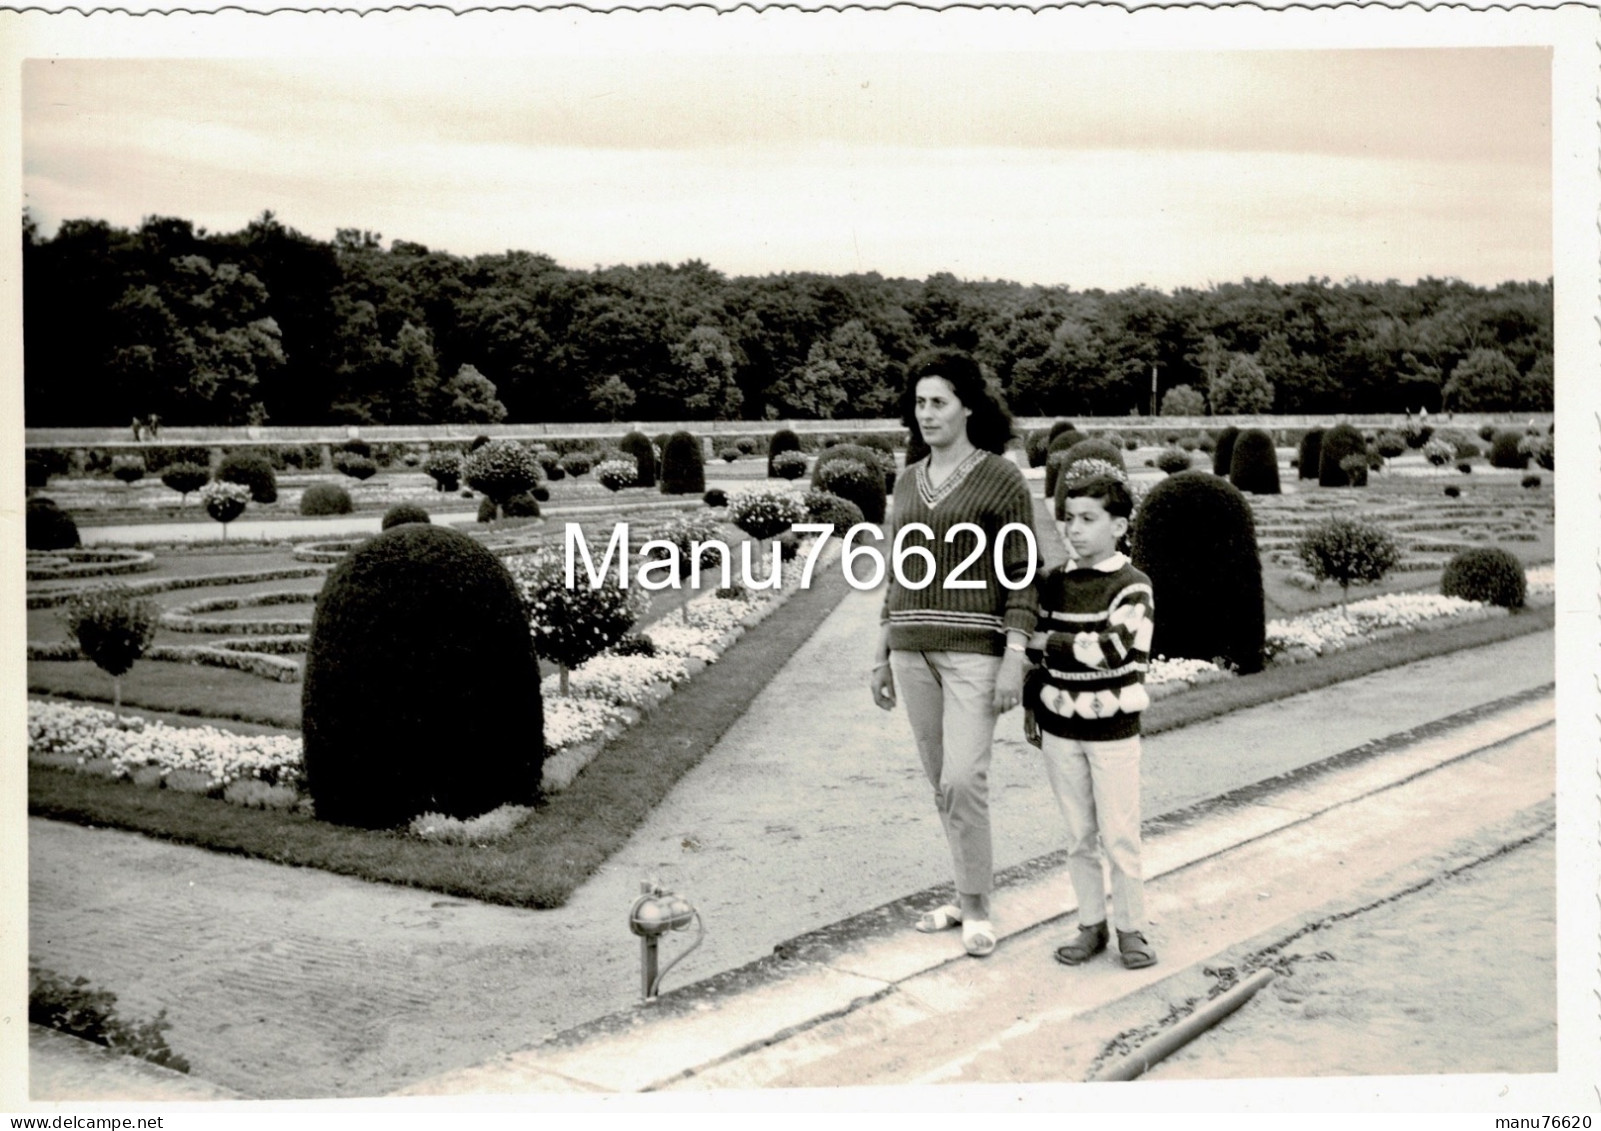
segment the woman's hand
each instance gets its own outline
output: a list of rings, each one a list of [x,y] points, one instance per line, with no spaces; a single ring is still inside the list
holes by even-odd
[[[1018,706],[1021,701],[1025,667],[1023,654],[1009,649],[1005,654],[996,679],[992,705],[996,714],[1001,714]]]
[[[897,703],[892,670],[887,660],[875,666],[870,674],[869,684],[876,705],[883,710],[892,710]]]

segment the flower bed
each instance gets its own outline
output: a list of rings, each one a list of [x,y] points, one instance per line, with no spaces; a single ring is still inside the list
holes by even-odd
[[[244,805],[303,806],[301,740],[297,737],[258,738],[206,727],[178,728],[93,707],[29,700],[29,759],[40,763],[132,780],[138,784],[187,789]],[[572,670],[570,696],[556,694],[552,677],[543,682],[546,748],[543,786],[552,793],[565,788],[612,737],[638,721],[676,687],[715,660],[747,628],[756,625],[795,590],[804,564],[805,552],[782,567],[782,589],[700,595],[685,605],[686,620],[646,628],[657,648],[656,656],[621,655],[611,650]],[[155,646],[147,654],[150,658],[221,664],[288,681],[300,678],[299,664],[255,649],[280,647],[292,652],[300,636],[283,638],[258,637],[219,641],[206,646]],[[427,814],[412,824],[416,836],[478,841],[516,825],[507,815],[473,824]],[[837,544],[825,548],[819,568],[838,558]]]
[[[154,554],[148,551],[132,549],[70,549],[57,551],[28,551],[26,565],[26,580],[33,581],[121,575],[154,569]]]
[[[259,619],[212,620],[203,618],[204,613],[289,604],[313,604],[318,594],[308,590],[282,590],[261,593],[243,597],[217,597],[173,607],[161,616],[161,626],[179,632],[280,636],[309,633],[310,619],[278,620]]]
[[[209,574],[164,578],[126,584],[124,588],[133,595],[148,595],[190,588],[201,588],[320,576],[328,571],[322,566],[290,566],[250,572]],[[49,608],[66,604],[78,590],[73,589],[31,594],[27,595],[26,604],[27,609]]]

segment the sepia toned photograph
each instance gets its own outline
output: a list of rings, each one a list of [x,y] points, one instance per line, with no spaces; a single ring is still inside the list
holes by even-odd
[[[188,16],[117,39],[106,19],[9,15],[18,151],[6,472],[15,476],[8,727],[7,970],[17,987],[4,1108],[30,1114],[171,1110],[179,1121],[316,1101],[320,1112],[576,1110],[605,1101],[760,1109],[1407,1110],[1519,1117],[1593,1109],[1596,1026],[1595,391],[1597,288],[1593,20],[1574,12],[1393,14],[1061,12],[702,13],[345,17]]]

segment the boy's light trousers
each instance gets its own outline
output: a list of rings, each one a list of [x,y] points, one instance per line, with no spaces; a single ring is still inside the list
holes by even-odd
[[[1141,739],[1138,735],[1118,740],[1087,742],[1069,739],[1047,733],[1042,736],[1042,748],[1048,776],[1068,829],[1068,870],[1079,905],[1079,924],[1091,925],[1107,920],[1106,891],[1097,838],[1110,865],[1115,929],[1126,931],[1145,931],[1139,807]]]

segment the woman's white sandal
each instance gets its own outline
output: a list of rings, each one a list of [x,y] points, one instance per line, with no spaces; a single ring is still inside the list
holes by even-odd
[[[925,913],[921,916],[915,925],[916,930],[923,933],[933,933],[961,926],[963,921],[962,914],[958,907],[946,904]]]
[[[994,951],[997,944],[996,934],[990,920],[972,920],[962,923],[962,935],[964,947],[969,955],[975,957],[986,957]]]

